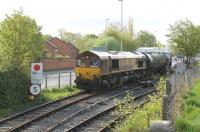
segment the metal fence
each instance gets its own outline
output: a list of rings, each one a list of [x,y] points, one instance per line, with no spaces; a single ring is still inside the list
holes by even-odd
[[[168,117],[167,115],[168,120],[172,120],[172,123],[178,117],[179,117],[181,105],[181,101],[184,94],[186,90],[190,89],[194,83],[195,79],[196,79],[200,78],[200,67],[198,66],[193,66],[193,67],[188,69],[184,68],[181,70],[180,68],[176,70],[176,72],[175,73],[168,76],[169,81],[170,79],[171,85],[171,94],[169,98],[170,106],[169,104]]]
[[[75,78],[75,73],[72,71],[68,72],[63,72],[59,73],[47,74],[49,73],[44,74],[43,78],[42,89],[53,88],[57,88],[59,89],[67,85],[71,86],[75,84],[74,82]]]

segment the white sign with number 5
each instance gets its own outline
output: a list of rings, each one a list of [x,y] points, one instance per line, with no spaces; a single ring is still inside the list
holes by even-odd
[[[39,85],[32,85],[30,88],[30,93],[33,95],[38,95],[39,94],[41,89]]]

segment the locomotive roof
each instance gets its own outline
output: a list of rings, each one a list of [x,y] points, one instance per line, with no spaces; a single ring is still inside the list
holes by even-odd
[[[80,54],[80,55],[89,54],[87,53],[91,54],[91,53],[97,56],[101,59],[109,59],[109,55],[111,58],[111,59],[115,59],[128,58],[145,58],[145,55],[141,53],[137,52],[133,53],[131,52],[127,52],[121,51],[123,52],[119,51],[107,51],[109,52],[101,51],[96,51],[90,50],[92,51],[86,51]]]

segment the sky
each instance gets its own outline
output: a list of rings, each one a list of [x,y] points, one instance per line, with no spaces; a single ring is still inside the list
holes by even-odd
[[[105,30],[106,26],[106,19],[109,19],[108,23],[120,23],[121,19],[121,2],[118,0],[0,0],[0,21],[4,20],[6,14],[12,14],[14,10],[19,10],[21,7],[24,11],[24,14],[36,19],[38,25],[42,26],[42,32],[45,34],[49,34],[53,36],[59,36],[58,29],[64,28],[67,32],[71,32],[85,34],[90,34],[92,33],[97,35],[101,33]],[[199,9],[200,1],[198,0],[123,0],[123,24],[125,25],[127,22],[129,17],[133,18],[134,32],[136,33],[142,30],[148,31],[152,33],[156,36],[158,40],[165,44],[167,44],[168,39],[165,35],[169,33],[168,29],[170,24],[182,19],[187,19],[191,20],[195,24],[200,24],[200,7]]]

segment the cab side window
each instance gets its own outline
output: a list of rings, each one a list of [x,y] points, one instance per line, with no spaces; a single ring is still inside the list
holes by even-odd
[[[138,61],[138,67],[143,67],[143,61]]]

